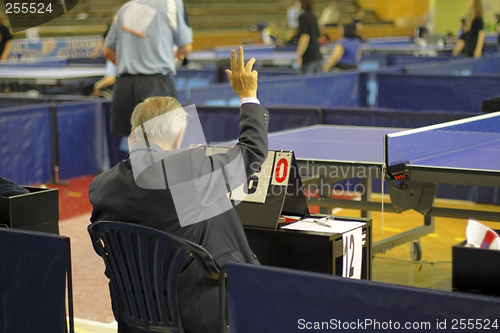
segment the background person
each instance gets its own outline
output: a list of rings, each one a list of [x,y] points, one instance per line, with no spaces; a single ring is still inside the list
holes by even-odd
[[[427,28],[428,18],[427,20],[427,15],[423,14],[425,15],[420,16],[419,22],[419,26],[416,28],[415,29],[415,38],[425,38],[429,33],[429,32]]]
[[[313,0],[300,0],[301,6],[304,12],[299,17],[299,25],[297,34],[299,38],[296,51],[297,60],[297,64],[302,74],[315,73],[321,71],[321,64],[322,58],[319,41],[320,33],[317,19],[313,12]]]
[[[458,39],[456,39],[456,44],[453,49],[452,54],[453,56],[457,56],[463,52],[466,41],[468,39],[469,29],[467,26],[467,23],[466,16],[462,16],[460,20],[459,30],[457,32]]]
[[[0,60],[8,60],[9,55],[12,45],[12,41],[11,41],[13,38],[10,32],[10,30],[5,19],[2,12],[0,12]]]
[[[116,66],[112,62],[108,60],[105,66],[105,74],[103,78],[94,84],[93,95],[97,97],[101,96],[109,98],[113,97],[112,96],[112,88],[116,80]]]
[[[500,51],[500,14],[496,14],[496,26],[495,24],[496,29],[495,29],[498,34],[497,41],[497,49],[499,53]]]
[[[361,57],[361,42],[356,32],[357,30],[355,25],[352,23],[344,25],[343,30],[344,28],[343,38],[337,41],[335,46],[329,58],[322,67],[323,72],[326,72],[333,68],[344,69],[357,69],[357,64]]]
[[[473,57],[477,59],[481,57],[485,38],[483,17],[483,11],[482,4],[481,0],[469,0],[469,12],[466,19],[466,25],[468,29],[465,41],[465,48],[467,57]]]
[[[356,25],[359,23],[363,23],[361,22],[365,15],[365,12],[363,8],[359,7],[358,8],[354,14],[353,13],[352,19],[352,23]]]
[[[111,118],[111,133],[118,137],[127,137],[130,133],[130,118],[135,106],[149,96],[168,96],[177,97],[177,92],[172,77],[176,74],[175,59],[183,60],[192,49],[192,31],[190,27],[182,0],[138,0],[125,3],[118,11],[106,37],[104,44],[104,57],[117,65],[117,77],[114,89]],[[179,47],[174,55],[174,45]],[[122,139],[122,143],[127,139]]]
[[[280,34],[279,27],[276,21],[270,21],[262,31],[261,35],[262,37],[262,41],[264,45],[281,45],[282,43],[280,38]]]
[[[337,26],[340,18],[340,12],[338,8],[338,6],[336,2],[332,2],[323,10],[319,20],[320,27],[331,26]]]

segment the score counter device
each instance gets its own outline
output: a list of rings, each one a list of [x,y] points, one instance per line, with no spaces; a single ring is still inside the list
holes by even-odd
[[[293,151],[275,150],[269,150],[266,160],[262,164],[259,170],[252,175],[245,183],[230,193],[230,198],[235,205],[235,209],[239,216],[241,221],[244,226],[258,227],[272,229],[277,229],[280,217],[282,215],[303,217],[309,214],[309,210],[307,204],[305,195],[303,191],[301,179]],[[215,147],[207,146],[207,154],[224,153],[229,148],[225,147]]]

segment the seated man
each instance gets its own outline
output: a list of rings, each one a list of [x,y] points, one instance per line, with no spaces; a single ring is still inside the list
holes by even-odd
[[[207,156],[202,148],[190,148],[186,150],[178,150],[186,124],[186,113],[173,97],[152,97],[137,105],[132,116],[133,139],[136,143],[131,150],[129,159],[123,161],[110,170],[96,177],[90,185],[89,198],[93,206],[91,222],[109,220],[135,223],[159,229],[179,236],[201,245],[213,256],[217,265],[221,268],[228,260],[259,264],[258,261],[250,249],[242,226],[235,210],[229,204],[229,209],[199,222],[195,219],[187,224],[182,222],[181,212],[190,211],[189,207],[180,207],[176,201],[176,186],[198,181],[200,176],[223,172],[230,163],[241,158],[243,174],[247,179],[258,170],[268,153],[267,129],[268,125],[268,111],[259,105],[257,98],[257,72],[251,68],[255,62],[253,58],[244,66],[243,49],[238,47],[238,58],[235,51],[231,51],[231,70],[226,71],[232,88],[240,99],[240,133],[237,145],[229,149],[226,153]],[[179,278],[178,293],[181,318],[185,331],[193,333],[218,332],[218,284],[206,276],[201,266],[197,262],[188,265]],[[134,157],[145,156],[167,156],[158,163],[154,163],[149,166],[165,165],[165,176],[159,183],[158,189],[146,189],[150,185],[156,185],[149,179],[142,179],[135,168]],[[218,203],[218,198],[212,198],[196,189],[190,197],[195,204]],[[119,332],[134,332],[130,328],[119,322]],[[223,196],[227,201],[227,189],[224,185],[225,192]],[[192,190],[192,186],[187,186],[182,191]],[[179,194],[189,198],[189,192]],[[143,136],[145,140],[141,141],[138,137]],[[184,201],[187,206],[192,203]]]

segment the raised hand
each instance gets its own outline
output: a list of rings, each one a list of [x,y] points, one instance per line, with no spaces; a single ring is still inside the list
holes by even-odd
[[[231,65],[231,70],[226,70],[231,87],[240,99],[248,97],[257,98],[257,84],[258,72],[252,69],[255,62],[255,58],[250,59],[246,65],[244,65],[244,54],[243,49],[240,45],[238,48],[238,56],[236,55],[236,51],[232,50],[230,63]]]

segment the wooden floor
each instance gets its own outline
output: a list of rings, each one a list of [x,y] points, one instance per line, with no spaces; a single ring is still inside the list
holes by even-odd
[[[409,244],[402,245],[382,254],[376,255],[372,262],[373,268],[373,281],[449,291],[451,290],[451,247],[465,239],[466,220],[442,218],[435,218],[435,233],[431,234],[420,239],[423,252],[421,263],[411,261]],[[111,311],[106,279],[103,274],[104,266],[101,259],[93,252],[86,229],[89,222],[90,213],[60,222],[60,233],[71,237],[72,249],[75,317],[76,333],[116,333],[116,327]],[[412,211],[408,211],[401,214],[372,212],[373,224],[373,238],[374,242],[422,225],[423,219],[421,215]],[[471,209],[481,209],[495,211],[500,211],[500,206],[492,205],[481,205],[463,201],[437,200],[436,205],[445,207]],[[360,216],[359,211],[349,210],[340,210],[335,215],[348,216]],[[500,223],[482,222],[493,228],[500,228]],[[374,195],[374,200],[381,200],[381,196]],[[384,201],[388,201],[389,197],[384,197]]]
[[[465,239],[466,235],[467,220],[461,219],[442,218],[436,217],[435,222],[435,232],[420,239],[422,250],[422,260],[418,262],[411,261],[410,244],[401,245],[383,254],[376,255],[373,260],[373,280],[382,282],[440,290],[451,291],[452,247]],[[407,230],[423,225],[423,216],[415,211],[408,211],[400,214],[392,213],[385,213],[383,217],[379,212],[372,212],[373,224],[373,242],[377,241]],[[478,210],[500,211],[500,206],[494,205],[482,205],[464,201],[437,199],[434,205],[442,207]],[[482,223],[494,229],[500,228],[500,223],[480,221]],[[344,211],[343,213],[356,214],[360,213],[353,211]],[[384,196],[384,201],[389,201],[388,196]],[[378,196],[373,196],[376,201]]]

